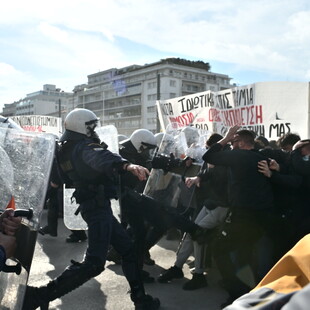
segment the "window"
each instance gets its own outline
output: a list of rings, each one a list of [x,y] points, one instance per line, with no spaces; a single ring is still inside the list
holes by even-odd
[[[153,101],[157,99],[157,95],[155,94],[151,94],[147,96],[148,101]]]
[[[157,119],[155,118],[148,118],[147,120],[147,124],[151,125],[152,124],[156,124],[157,123]]]
[[[157,87],[157,83],[155,81],[153,82],[148,82],[147,87],[148,89],[152,89]]]
[[[154,106],[150,106],[152,107],[147,107],[147,112],[150,113],[154,113],[156,109],[156,107]]]
[[[174,80],[170,80],[170,86],[172,87],[176,87],[176,81]]]

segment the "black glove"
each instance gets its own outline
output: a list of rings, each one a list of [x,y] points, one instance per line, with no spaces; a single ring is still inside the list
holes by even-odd
[[[175,157],[171,152],[170,156],[162,155],[163,154],[158,154],[155,156],[154,157],[152,161],[152,168],[158,169],[162,169],[166,171],[168,171],[172,169],[173,168],[181,166],[182,162],[183,161]]]

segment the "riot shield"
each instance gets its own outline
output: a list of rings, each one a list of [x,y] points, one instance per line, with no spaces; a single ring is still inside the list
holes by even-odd
[[[1,309],[17,310],[22,308],[23,299],[33,257],[41,213],[43,209],[50,171],[54,155],[55,139],[53,135],[45,134],[38,134],[6,128],[0,128],[0,157],[1,167],[0,171],[1,191],[0,204],[2,209],[7,203],[8,199],[14,199],[16,209],[16,213],[27,215],[27,217],[23,218],[21,227],[16,235],[17,243],[17,248],[14,257],[6,261],[5,272],[0,272],[0,299]]]
[[[74,189],[72,188],[67,188],[64,184],[64,190],[63,188],[64,196],[63,200],[64,204],[64,223],[67,228],[71,230],[87,230],[87,224],[82,218],[78,210],[79,205],[77,204],[75,200],[72,196]],[[99,137],[101,142],[103,142],[107,145],[107,149],[114,153],[119,153],[118,134],[116,127],[112,125],[107,125],[99,128],[96,128],[96,132]],[[113,210],[115,210],[115,212],[119,212],[119,208],[118,201],[112,200],[111,202]]]
[[[160,145],[153,159],[153,168],[149,177],[143,193],[144,195],[154,199],[165,205],[178,209],[180,214],[184,214],[191,207],[195,207],[192,203],[195,187],[193,186],[189,188],[185,185],[185,177],[193,177],[197,175],[201,168],[202,162],[203,146],[200,145],[201,141],[199,132],[193,131],[197,136],[194,141],[192,136],[186,135],[184,130],[180,129],[175,129],[175,127],[172,123],[167,129]],[[187,156],[192,158],[192,163],[190,164],[186,160]]]

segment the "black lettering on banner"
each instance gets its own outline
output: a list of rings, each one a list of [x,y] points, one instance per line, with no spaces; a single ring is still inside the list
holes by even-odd
[[[40,126],[41,127],[43,126],[54,127],[58,128],[58,120],[56,117],[40,116],[18,116],[13,118],[21,127],[30,126],[31,128]]]
[[[206,95],[207,97],[206,103],[207,102],[206,106],[209,107],[214,107],[214,95],[215,94],[211,93]]]
[[[173,110],[172,105],[169,101],[168,103],[161,104],[162,109],[161,109],[164,115],[172,115],[174,114]]]
[[[226,93],[224,94],[226,101],[225,99],[226,103],[226,107],[227,109],[231,109],[232,107],[229,102],[229,97],[228,97],[230,93]]]
[[[236,107],[251,105],[255,104],[254,103],[254,94],[252,86],[251,88],[242,89],[240,90],[236,90],[232,91],[234,102]]]
[[[291,131],[290,127],[291,123],[279,123],[277,124],[271,124],[269,127],[269,138],[271,138],[272,137],[274,132],[276,133],[276,137],[280,137],[285,134],[291,132]]]
[[[255,125],[253,126],[242,126],[243,129],[251,130],[252,131],[258,136],[265,136],[265,126],[263,125]]]
[[[209,129],[207,124],[205,123],[198,123],[200,124],[196,123],[195,126],[196,128],[200,130],[204,130],[208,131]]]

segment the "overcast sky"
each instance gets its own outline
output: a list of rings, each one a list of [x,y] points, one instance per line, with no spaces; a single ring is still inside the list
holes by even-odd
[[[74,86],[87,82],[87,75],[112,68],[119,68],[133,64],[143,65],[169,57],[177,57],[193,60],[200,60],[211,63],[211,71],[229,75],[237,85],[244,85],[262,81],[310,81],[310,1],[304,0],[179,0],[59,0],[48,1],[28,0],[10,0],[1,3],[0,14],[0,110],[4,103],[10,103],[24,97],[29,93],[41,90],[44,84],[53,84],[65,91],[72,91]]]

